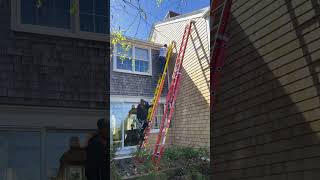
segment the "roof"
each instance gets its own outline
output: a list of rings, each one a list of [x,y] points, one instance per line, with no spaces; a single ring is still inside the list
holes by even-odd
[[[168,11],[168,12],[165,17],[164,19],[168,19],[176,16],[179,16],[180,14],[172,11]]]
[[[156,25],[168,22],[175,20],[176,20],[188,17],[189,16],[197,15],[197,14],[201,15],[199,14],[203,15],[207,14],[208,10],[209,12],[210,7],[207,7],[200,9],[192,12],[176,16],[172,17],[173,18],[166,19],[162,21],[160,21],[154,24],[155,25]],[[168,14],[170,12],[169,10]]]
[[[155,43],[150,41],[138,39],[126,36],[125,35],[126,41],[127,41],[134,44],[140,45],[147,46],[151,47],[156,48],[162,47],[163,45]]]
[[[206,18],[206,16],[208,16],[210,11],[210,7],[208,6],[206,7],[201,9],[188,13],[172,17],[173,18],[165,19],[163,20],[153,24],[153,26],[149,35],[149,41],[150,41],[155,28],[155,26],[159,25],[163,25],[169,23],[173,23],[171,22],[175,21],[184,20],[182,19],[187,18],[193,16],[199,17]],[[171,12],[172,11],[169,11],[166,16]]]

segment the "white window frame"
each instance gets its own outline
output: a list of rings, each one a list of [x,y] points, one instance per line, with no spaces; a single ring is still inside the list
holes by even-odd
[[[152,102],[152,98],[148,97],[136,96],[126,96],[114,95],[110,97],[110,103],[139,103],[141,99],[143,99],[149,102],[150,103]],[[165,104],[166,99],[163,97],[161,97],[159,101],[159,103],[164,104]],[[150,133],[158,133],[160,129],[158,128],[156,129],[151,129]]]
[[[11,0],[11,29],[15,31],[18,31],[32,33],[57,36],[64,37],[76,38],[80,39],[91,40],[107,42],[111,39],[110,38],[108,34],[81,31],[80,28],[80,21],[79,10],[78,10],[76,15],[74,16],[70,16],[70,29],[57,28],[53,27],[48,27],[39,25],[23,24],[21,22],[21,1],[23,0]],[[70,2],[75,1],[79,4],[79,0],[69,0]]]
[[[118,72],[133,74],[143,75],[152,76],[152,62],[153,62],[151,54],[152,49],[149,47],[141,45],[133,44],[132,47],[132,59],[134,60],[136,59],[135,54],[135,48],[139,48],[146,49],[148,50],[149,60],[149,71],[147,73],[143,72],[135,71],[134,68],[136,67],[133,67],[133,71],[126,70],[120,69],[117,68],[117,45],[116,43],[113,47],[113,71]]]
[[[113,103],[137,103],[137,105],[140,101],[140,99],[143,99],[151,103],[152,99],[152,97],[134,96],[125,96],[117,95],[113,95],[111,96],[110,97],[110,104]],[[116,153],[116,159],[131,157],[132,156],[128,155],[137,150],[136,146],[127,146],[129,147],[121,147]],[[122,137],[121,141],[122,146],[123,146],[124,140],[124,127],[122,127]],[[151,129],[150,132],[152,134],[159,133],[160,130],[158,129]],[[110,144],[113,144],[112,134],[112,130],[110,130]],[[165,103],[165,98],[160,98],[160,103]],[[111,122],[110,120],[110,125],[112,125]],[[123,122],[122,125],[124,124]],[[110,115],[111,117],[111,114]],[[111,129],[111,126],[110,127]]]

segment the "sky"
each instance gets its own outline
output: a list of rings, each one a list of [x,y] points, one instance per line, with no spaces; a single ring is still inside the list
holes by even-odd
[[[111,18],[111,31],[119,30],[123,31],[123,35],[133,38],[144,40],[148,40],[149,34],[151,30],[153,24],[160,21],[164,18],[168,11],[173,11],[182,14],[188,13],[205,7],[209,6],[211,0],[162,0],[162,4],[158,7],[157,4],[157,0],[131,0],[131,1],[134,6],[138,6],[138,1],[140,1],[141,9],[145,10],[146,19],[141,18],[140,21],[140,15],[137,16],[137,14],[141,14],[137,9],[128,4],[126,4],[121,0],[110,0]]]

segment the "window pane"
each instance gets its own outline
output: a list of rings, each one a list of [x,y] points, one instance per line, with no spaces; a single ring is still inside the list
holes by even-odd
[[[139,48],[135,48],[135,56],[137,59],[144,60],[149,60],[149,51],[146,49]]]
[[[36,0],[22,0],[21,3],[21,22],[24,24],[35,24],[36,12],[35,5],[36,7]]]
[[[152,129],[159,129],[160,124],[164,113],[164,104],[159,104],[157,108],[157,112],[156,116],[152,125]]]
[[[108,16],[108,14],[107,9],[108,11],[107,4],[107,0],[95,0],[95,14],[97,15]]]
[[[41,152],[40,149],[40,133],[36,132],[0,132],[0,179],[11,179],[20,180],[40,180],[40,166],[41,168],[40,159]]]
[[[135,71],[142,72],[148,72],[149,68],[149,62],[145,61],[136,60],[135,63]]]
[[[117,55],[124,56],[124,55],[130,57],[132,57],[132,48],[127,49],[123,49],[121,45],[119,44],[117,44]]]
[[[107,18],[106,18],[103,16],[95,16],[95,29],[96,33],[101,33],[106,34],[107,32],[107,22],[108,24]]]
[[[71,167],[75,168],[76,172],[80,172],[79,176],[82,171],[82,177],[84,171],[86,158],[86,154],[85,150],[86,142],[90,134],[86,132],[81,133],[69,132],[48,132],[46,139],[46,155],[47,175],[47,179],[63,179],[63,174],[69,174]]]
[[[55,16],[56,22],[55,20],[57,27],[67,28],[70,28],[70,1],[68,0],[55,0]]]
[[[38,14],[37,21],[37,25],[47,26],[51,27],[54,26],[54,6],[53,1],[55,0],[45,0],[47,1],[43,1],[43,3],[41,7],[37,9],[37,16]]]
[[[124,59],[120,59],[120,57],[117,57],[117,69],[127,70],[132,71],[132,60],[127,58],[123,60]]]
[[[79,0],[80,12],[82,14],[88,14],[92,15],[93,13],[93,0]]]
[[[80,15],[80,30],[82,31],[93,32],[94,30],[93,15],[81,14]]]
[[[70,1],[66,0],[48,0],[42,1],[42,5],[38,8],[36,6],[36,0],[22,0],[21,3],[21,15],[22,23],[27,24],[39,25],[43,26],[69,29],[70,27]]]

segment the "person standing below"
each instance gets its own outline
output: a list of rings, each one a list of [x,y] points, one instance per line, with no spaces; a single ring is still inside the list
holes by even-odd
[[[167,44],[164,44],[164,46],[160,48],[159,57],[160,69],[160,73],[164,73],[163,72],[165,66],[167,53],[168,50],[167,49]]]
[[[88,142],[87,149],[86,153],[87,157],[85,172],[87,179],[88,180],[106,180],[107,178],[107,165],[107,153],[107,124],[105,119],[99,119],[97,123],[98,128],[98,132],[91,137]]]
[[[151,105],[149,105],[148,102],[147,102],[142,99],[141,98],[140,103],[137,108],[137,118],[139,122],[139,124],[143,124],[142,125],[140,133],[141,140],[144,140],[142,139],[143,137],[144,131],[145,129],[148,125],[147,119],[149,108],[153,106]]]

